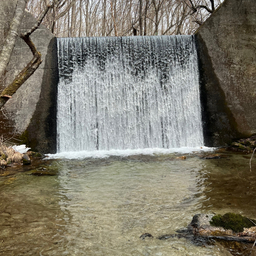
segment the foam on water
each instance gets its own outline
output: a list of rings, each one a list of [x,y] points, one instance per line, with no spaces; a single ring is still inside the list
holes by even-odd
[[[97,158],[107,158],[111,156],[118,156],[123,157],[137,155],[161,155],[165,154],[165,155],[174,153],[179,154],[191,154],[201,152],[206,152],[213,151],[217,148],[212,148],[201,146],[203,147],[185,147],[177,148],[165,149],[157,148],[137,149],[115,150],[104,150],[86,151],[82,151],[64,152],[53,154],[48,154],[46,159],[76,159]]]

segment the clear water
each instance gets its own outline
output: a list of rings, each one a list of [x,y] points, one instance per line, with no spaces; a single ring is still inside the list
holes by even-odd
[[[186,160],[181,160],[178,155],[173,154],[149,156],[145,155],[130,156],[124,157],[113,156],[101,159],[90,158],[78,160],[49,160],[42,163],[45,169],[53,169],[58,171],[57,176],[32,176],[27,168],[40,170],[40,166],[23,167],[14,175],[0,177],[0,255],[84,255],[88,256],[101,255],[162,255],[236,255],[250,255],[250,245],[246,245],[241,249],[233,245],[228,247],[220,243],[210,244],[197,244],[189,239],[181,238],[171,238],[163,241],[156,238],[165,234],[174,234],[176,230],[187,226],[195,213],[223,213],[231,211],[255,218],[256,206],[256,180],[255,157],[252,163],[252,172],[249,171],[249,156],[245,155],[225,153],[220,159],[202,159],[196,155],[187,155]],[[155,238],[147,238],[141,241],[140,236],[145,233],[151,233]]]
[[[58,138],[58,152],[68,151],[126,149],[162,148],[194,147],[203,145],[203,141],[199,92],[199,80],[197,55],[194,36],[155,36],[153,37],[118,37],[90,38],[58,38],[58,52],[60,81],[58,87],[58,116],[57,120]]]

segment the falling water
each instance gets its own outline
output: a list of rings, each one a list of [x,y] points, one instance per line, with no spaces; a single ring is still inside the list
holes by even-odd
[[[58,152],[88,150],[133,149],[195,147],[203,145],[203,141],[199,92],[199,79],[196,48],[193,36],[156,36],[152,37],[134,37],[70,38],[58,38],[59,71],[60,79],[58,87],[58,119],[57,123],[58,135]]]

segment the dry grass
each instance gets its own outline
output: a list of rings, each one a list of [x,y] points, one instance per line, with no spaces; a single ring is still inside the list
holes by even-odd
[[[7,161],[5,160],[0,160],[0,168],[2,166],[6,166],[7,165]]]
[[[23,157],[23,154],[19,153],[20,152],[16,152],[12,155],[10,156],[12,157],[9,157],[6,159],[10,158],[11,162],[13,162],[17,163],[21,161]]]
[[[3,166],[1,167],[5,166],[10,163],[20,163],[23,157],[23,154],[20,153],[15,151],[3,138],[4,137],[0,137],[0,167]]]

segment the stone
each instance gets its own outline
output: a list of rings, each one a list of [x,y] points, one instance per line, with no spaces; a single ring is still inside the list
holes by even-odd
[[[31,160],[27,154],[23,154],[23,158],[22,159],[23,165],[30,165],[31,164]]]
[[[140,239],[144,240],[146,238],[153,238],[153,236],[149,233],[145,233],[141,235],[140,238]]]

